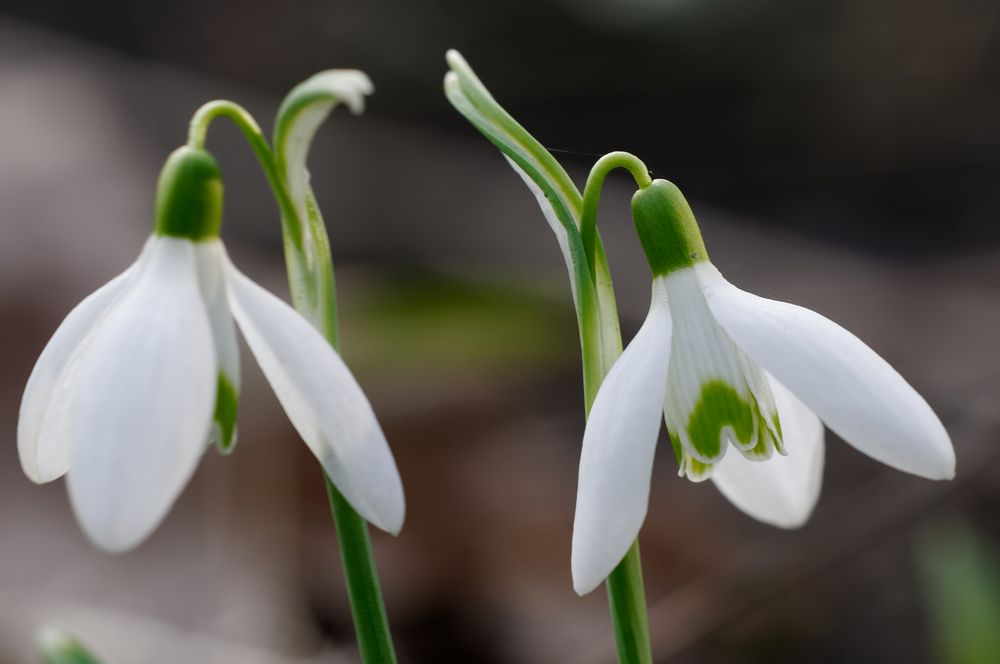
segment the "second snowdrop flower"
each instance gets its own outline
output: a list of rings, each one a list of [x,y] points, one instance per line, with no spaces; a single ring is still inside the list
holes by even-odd
[[[24,391],[18,423],[18,448],[24,472],[35,482],[48,482],[66,474],[72,505],[85,532],[102,549],[121,552],[137,545],[155,529],[190,478],[203,452],[213,440],[226,451],[235,441],[239,380],[239,359],[234,319],[295,428],[344,496],[363,517],[383,530],[398,533],[405,513],[400,478],[386,440],[362,390],[334,349],[299,313],[246,277],[230,261],[218,236],[222,209],[222,183],[216,161],[204,150],[182,146],[167,160],[158,185],[155,229],[134,265],[80,303],[66,318],[41,354]]]
[[[820,488],[824,448],[822,423],[865,454],[900,470],[931,479],[949,479],[954,475],[955,455],[947,432],[929,406],[897,372],[855,336],[812,310],[751,295],[728,283],[708,259],[702,237],[686,200],[674,184],[660,179],[635,193],[632,205],[635,224],[653,274],[652,301],[646,321],[605,378],[593,404],[584,437],[573,539],[572,569],[575,589],[582,594],[593,590],[621,560],[638,533],[646,513],[652,465],[662,414],[683,476],[696,481],[711,478],[723,494],[740,509],[762,521],[781,527],[801,526],[814,508]]]

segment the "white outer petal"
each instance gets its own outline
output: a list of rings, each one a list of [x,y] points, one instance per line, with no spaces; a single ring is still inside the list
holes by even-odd
[[[138,266],[133,265],[79,303],[64,319],[40,355],[28,379],[21,401],[17,430],[18,451],[24,472],[34,483],[45,483],[61,477],[69,469],[69,448],[64,429],[66,398],[81,355],[89,337],[104,315],[127,288]]]
[[[571,254],[569,248],[568,234],[558,217],[551,203],[539,187],[510,157],[504,155],[504,157],[534,195],[548,224],[556,236],[558,243],[563,255],[569,274],[574,304],[577,304],[576,281]]]
[[[772,377],[768,377],[780,421],[787,455],[774,455],[765,461],[751,461],[741,454],[728,454],[713,470],[712,480],[723,495],[739,509],[759,521],[782,528],[795,528],[804,524],[812,513],[820,493],[824,460],[824,429],[820,419],[787,389]]]
[[[698,268],[711,312],[737,345],[814,411],[826,425],[851,445],[875,459],[900,470],[931,479],[949,479],[954,476],[955,454],[949,437],[940,421],[923,398],[887,363],[859,339],[838,325],[811,310],[749,294],[728,283],[712,265],[703,262]]]
[[[581,456],[575,518],[573,533],[571,566],[575,592],[582,595],[595,589],[619,563],[636,537],[646,515],[652,465],[660,424],[670,350],[671,320],[662,281],[656,278],[653,285],[653,301],[648,315],[642,327],[608,373],[597,394],[586,426]]]
[[[155,529],[190,478],[205,447],[213,409],[216,380],[216,364],[211,329],[197,281],[193,243],[187,240],[154,236],[142,269],[134,284],[97,328],[82,362],[69,409],[70,469],[67,480],[71,501],[83,529],[96,545],[109,551],[124,551],[137,545]]]
[[[348,502],[366,519],[378,527],[394,534],[402,528],[405,510],[402,486],[392,454],[367,398],[340,357],[321,334],[296,311],[243,275],[230,262],[227,273],[231,309],[248,344],[293,425]]]

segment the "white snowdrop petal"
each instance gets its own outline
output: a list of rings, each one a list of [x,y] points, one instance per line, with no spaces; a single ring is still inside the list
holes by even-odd
[[[198,286],[193,245],[187,240],[154,236],[142,270],[133,285],[97,328],[81,365],[69,406],[68,427],[71,467],[67,477],[71,501],[83,529],[98,547],[115,552],[130,549],[145,539],[162,520],[192,474],[205,447],[213,407],[216,382],[216,363],[210,324]]]
[[[646,514],[652,465],[659,429],[670,349],[671,321],[661,279],[654,281],[653,303],[642,327],[611,369],[601,386],[590,413],[583,441],[572,546],[572,571],[574,587],[578,594],[586,594],[596,588],[619,563],[636,537]]]
[[[823,426],[818,417],[786,388],[768,375],[788,455],[775,454],[765,461],[753,461],[740,454],[729,454],[713,469],[712,480],[723,495],[739,509],[759,521],[782,528],[795,528],[804,524],[812,513],[820,492],[825,451]]]
[[[894,369],[859,339],[835,323],[808,309],[759,297],[745,292],[730,284],[708,263],[697,267],[712,313],[737,345],[814,411],[828,427],[850,444],[875,459],[900,470],[931,479],[949,479],[954,476],[955,456],[950,439],[942,424],[926,402]]]
[[[402,484],[390,449],[369,402],[347,367],[325,338],[291,307],[250,280],[230,264],[227,271],[231,309],[248,344],[293,425],[348,502],[366,519],[381,529],[395,534],[401,529],[405,511]]]
[[[61,477],[69,469],[69,448],[64,429],[66,398],[88,338],[102,317],[128,287],[139,268],[140,258],[137,262],[79,303],[62,322],[40,355],[27,381],[20,407],[17,431],[18,449],[23,471],[35,483],[44,483]]]

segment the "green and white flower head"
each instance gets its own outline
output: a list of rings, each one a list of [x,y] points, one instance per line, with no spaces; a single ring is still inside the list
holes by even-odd
[[[808,309],[755,296],[730,285],[710,262],[692,210],[675,184],[657,179],[632,197],[633,219],[653,274],[651,307],[644,324],[607,375],[595,399],[584,435],[573,538],[572,569],[575,589],[580,595],[591,591],[616,567],[637,535],[646,514],[653,458],[662,414],[680,467],[679,473],[697,482],[709,478],[735,506],[757,519],[779,527],[798,527],[808,519],[819,495],[824,454],[823,423],[858,450],[894,468],[930,479],[951,479],[956,461],[948,434],[925,400],[890,366],[858,338],[831,321]]]
[[[219,237],[222,209],[222,182],[216,162],[205,150],[182,146],[168,158],[158,184],[155,229],[134,265],[81,302],[65,319],[39,357],[25,388],[18,421],[18,448],[23,469],[30,479],[41,484],[66,475],[71,502],[83,530],[98,547],[116,552],[136,547],[157,527],[193,473],[200,458],[212,441],[227,452],[235,442],[240,368],[235,329],[237,325],[293,425],[344,496],[363,517],[383,530],[398,533],[405,514],[400,478],[387,443],[366,397],[339,355],[303,316],[246,277],[230,261]]]

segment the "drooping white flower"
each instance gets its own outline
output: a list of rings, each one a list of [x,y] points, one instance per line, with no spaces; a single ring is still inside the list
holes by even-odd
[[[650,311],[642,327],[609,372],[596,397],[586,427],[581,458],[572,555],[573,586],[580,595],[591,591],[616,567],[636,537],[646,514],[653,458],[662,414],[683,475],[695,481],[711,478],[723,494],[740,509],[759,520],[780,527],[797,527],[807,520],[819,495],[824,452],[823,423],[859,451],[899,470],[939,481],[954,476],[955,456],[948,434],[927,403],[894,369],[854,335],[813,311],[794,305],[761,298],[734,287],[710,264],[698,227],[684,197],[673,184],[658,179],[633,197],[633,217],[654,276]]]
[[[192,475],[202,454],[213,440],[226,450],[234,443],[239,381],[239,361],[234,319],[293,425],[352,507],[377,527],[396,534],[404,521],[404,500],[399,475],[384,435],[361,388],[334,349],[299,313],[243,275],[230,261],[218,236],[223,189],[214,159],[201,149],[179,148],[168,160],[159,182],[156,229],[133,266],[81,302],[61,324],[36,363],[25,388],[18,421],[18,449],[24,471],[33,482],[49,482],[66,474],[71,502],[82,528],[96,545],[109,551],[124,551],[137,545],[155,529]]]

